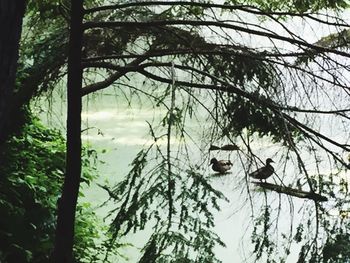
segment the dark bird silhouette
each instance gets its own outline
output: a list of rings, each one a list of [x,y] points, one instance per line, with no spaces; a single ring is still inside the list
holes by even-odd
[[[267,158],[269,159],[266,159],[266,165],[249,174],[252,178],[259,179],[260,181],[264,179],[265,180],[269,177],[274,173],[274,168],[269,164],[273,162],[274,162],[271,158]]]
[[[216,172],[220,172],[218,173],[223,174],[225,173],[232,168],[232,164],[230,160],[219,160],[219,162],[216,158],[212,158],[210,162],[210,165],[212,165],[212,169]]]

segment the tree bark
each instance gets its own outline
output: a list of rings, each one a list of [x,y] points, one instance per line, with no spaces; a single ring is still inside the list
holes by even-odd
[[[71,11],[70,34],[68,60],[68,72],[67,95],[68,104],[67,119],[67,144],[66,167],[66,174],[63,186],[62,195],[58,203],[58,212],[56,233],[54,250],[52,256],[52,262],[63,263],[72,262],[72,255],[74,239],[74,234],[75,214],[79,190],[81,171],[81,120],[82,100],[81,96],[82,82],[82,43],[83,31],[82,27],[83,13],[83,0],[71,0]]]
[[[17,63],[19,51],[19,44],[22,28],[22,23],[25,10],[26,2],[25,0],[2,0],[0,3],[0,67],[0,139],[0,147],[6,139],[9,134],[9,130],[8,128],[11,118],[9,118],[11,110],[11,103],[13,100],[13,96],[15,85],[15,80],[17,67]]]

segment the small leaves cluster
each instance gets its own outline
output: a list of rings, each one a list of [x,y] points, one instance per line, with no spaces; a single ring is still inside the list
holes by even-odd
[[[348,232],[341,231],[333,237],[329,237],[323,249],[323,262],[336,263],[346,262],[350,261],[350,246],[349,248],[350,240],[350,233]]]
[[[350,30],[345,29],[336,33],[330,34],[318,40],[315,44],[322,47],[333,49],[348,48],[350,43]],[[316,57],[320,53],[315,51],[309,50],[307,50],[305,55],[301,56],[297,59],[296,60],[296,64],[306,64],[314,62]]]
[[[257,133],[259,137],[269,136],[274,142],[281,142],[286,145],[290,145],[290,137],[297,138],[301,138],[300,132],[290,124],[279,114],[278,114],[267,107],[238,96],[231,96],[225,112],[226,120],[227,122],[225,126],[224,133],[234,135],[232,136],[237,136],[245,130],[250,134]],[[261,96],[260,95],[259,100],[263,101],[268,99]]]
[[[270,207],[266,206],[262,210],[262,214],[258,217],[255,219],[254,226],[251,238],[252,242],[254,245],[254,249],[253,253],[256,255],[256,259],[258,260],[262,258],[262,256],[266,256],[268,261],[266,262],[274,262],[272,257],[270,257],[273,253],[276,248],[272,240],[271,242],[270,217],[270,210],[269,212]]]
[[[56,219],[56,209],[65,171],[65,141],[58,131],[47,129],[36,119],[30,117],[28,123],[6,143],[0,156],[0,262],[47,262],[52,250]],[[96,223],[96,216],[91,209],[88,203],[78,205],[74,255],[77,262],[86,262],[96,254],[98,250],[95,243],[99,236],[100,225]],[[83,179],[87,184],[96,176],[93,164],[95,159],[89,157],[89,150],[85,149],[83,160]]]
[[[23,53],[26,53],[21,58],[17,81],[17,85],[21,90],[28,86],[32,87],[37,84],[37,88],[33,91],[33,95],[37,95],[41,92],[45,91],[52,90],[65,73],[61,71],[67,61],[66,57],[68,44],[68,36],[67,31],[61,28],[57,28],[52,30],[49,35],[27,43],[24,43],[23,48]]]
[[[237,85],[243,89],[246,89],[246,83],[256,80],[259,86],[265,90],[270,91],[276,86],[277,81],[274,68],[271,64],[263,60],[263,54],[255,53],[251,51],[244,50],[239,52],[230,49],[222,48],[220,49],[223,54],[227,53],[227,55],[217,56],[219,55],[208,55],[206,68],[210,71],[213,71],[214,75],[220,78],[229,79],[230,83]]]

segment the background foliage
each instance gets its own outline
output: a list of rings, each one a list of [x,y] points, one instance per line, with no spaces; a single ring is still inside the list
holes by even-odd
[[[0,262],[48,262],[49,257],[52,250],[56,219],[56,208],[59,198],[64,175],[65,159],[65,141],[58,131],[46,128],[36,117],[28,116],[27,121],[23,128],[6,143],[5,150],[0,158]],[[100,236],[103,227],[89,203],[80,203],[77,210],[76,232],[74,254],[76,262],[93,262],[99,252]],[[88,185],[96,176],[95,164],[96,158],[94,152],[86,148],[83,155],[84,165],[83,182]]]

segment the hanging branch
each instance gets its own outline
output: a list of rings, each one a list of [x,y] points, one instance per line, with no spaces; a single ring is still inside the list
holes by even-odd
[[[304,41],[272,33],[239,26],[222,22],[214,21],[181,20],[152,20],[150,21],[135,22],[125,21],[108,21],[86,22],[83,24],[85,30],[96,28],[103,28],[126,27],[136,27],[140,28],[147,27],[173,26],[177,25],[190,26],[210,26],[235,30],[249,34],[265,37],[270,39],[284,41],[302,47],[310,48],[317,51],[322,53],[326,52],[346,57],[350,57],[350,54],[344,51],[334,49],[308,43]]]
[[[171,77],[172,81],[171,86],[171,103],[169,111],[169,115],[167,133],[167,163],[168,171],[167,175],[168,185],[167,194],[169,203],[168,218],[168,225],[167,229],[169,232],[171,225],[173,209],[173,202],[172,193],[175,186],[174,185],[174,180],[172,180],[171,163],[171,145],[170,147],[171,139],[171,127],[174,121],[175,96],[175,71],[174,66],[172,63],[171,72]]]
[[[247,5],[230,5],[226,4],[206,3],[202,3],[190,1],[137,1],[135,2],[126,3],[120,4],[115,4],[96,7],[85,10],[85,14],[89,14],[97,12],[127,8],[137,7],[154,6],[182,6],[199,7],[207,9],[212,9],[216,8],[224,10],[235,11],[233,10],[241,11],[249,13],[256,15],[267,16],[275,16],[279,17],[283,16],[298,17],[303,17],[311,19],[322,24],[334,26],[344,27],[348,28],[349,26],[345,21],[341,20],[343,22],[333,22],[328,19],[323,20],[319,17],[323,14],[312,13],[310,12],[272,11],[263,10],[257,6]],[[339,17],[334,16],[333,19],[339,20]]]

